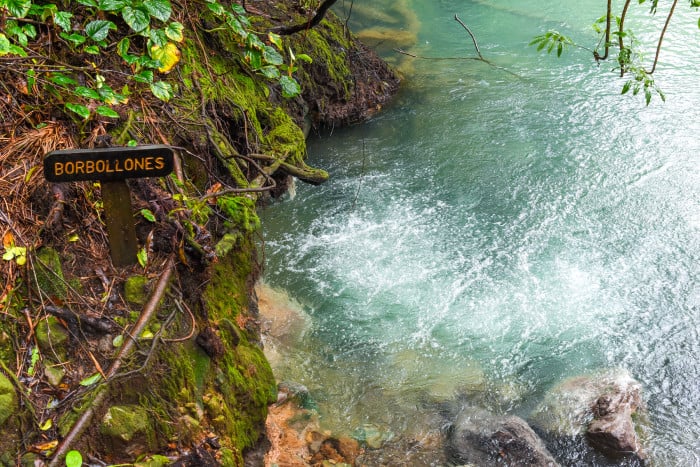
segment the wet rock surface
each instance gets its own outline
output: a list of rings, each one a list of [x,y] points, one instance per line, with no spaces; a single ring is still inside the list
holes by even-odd
[[[525,466],[541,466],[546,467],[559,465],[542,441],[523,419],[515,416],[498,416],[480,408],[467,407],[459,414],[450,430],[447,447],[450,460],[457,463],[468,463],[478,465],[494,465],[499,464]]]

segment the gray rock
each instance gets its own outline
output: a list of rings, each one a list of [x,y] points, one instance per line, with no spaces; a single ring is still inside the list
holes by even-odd
[[[553,467],[558,465],[541,440],[523,419],[515,416],[498,416],[481,409],[468,407],[462,410],[453,424],[448,441],[448,453],[452,462],[459,463],[466,463],[478,465],[493,465],[497,463],[512,466],[532,466]]]
[[[616,369],[595,374],[572,377],[560,383],[549,391],[542,402],[530,415],[530,420],[535,428],[555,438],[560,437],[576,438],[586,436],[591,446],[607,454],[622,456],[632,454],[644,458],[644,450],[638,437],[632,416],[643,407],[641,395],[641,386],[626,370]]]

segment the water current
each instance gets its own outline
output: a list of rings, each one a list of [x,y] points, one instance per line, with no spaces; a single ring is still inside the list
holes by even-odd
[[[570,2],[495,0],[355,0],[351,25],[356,31],[378,25],[404,31],[401,47],[420,57],[475,57],[473,42],[453,17],[457,13],[473,32],[483,55],[497,67],[475,60],[427,60],[398,54],[387,41],[374,40],[376,47],[404,73],[403,88],[393,102],[365,124],[309,136],[309,164],[329,170],[332,179],[320,187],[298,186],[295,194],[263,210],[267,285],[287,291],[307,318],[307,326],[283,344],[284,358],[275,362],[276,377],[305,384],[318,403],[322,419],[331,429],[350,432],[368,423],[398,435],[417,426],[426,414],[420,403],[425,394],[449,393],[466,384],[484,379],[500,410],[526,417],[547,388],[565,378],[604,368],[625,368],[641,382],[651,421],[650,451],[657,466],[700,466],[700,136],[700,93],[696,87],[700,64],[698,13],[682,2],[668,34],[655,77],[668,101],[620,95],[623,82],[612,73],[613,63],[595,64],[589,51],[573,48],[558,59],[526,46],[533,36],[553,28],[592,48],[598,40],[591,26],[604,12],[604,2],[589,0]],[[635,3],[629,26],[649,45],[659,33],[661,17],[650,22],[644,6]]]

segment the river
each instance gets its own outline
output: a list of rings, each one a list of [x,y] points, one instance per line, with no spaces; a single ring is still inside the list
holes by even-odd
[[[533,36],[553,28],[592,48],[598,39],[591,26],[604,12],[604,1],[565,2],[498,0],[355,1],[351,26],[357,31],[377,25],[402,31],[402,48],[419,57],[475,57],[474,47],[465,29],[453,19],[456,13],[474,33],[483,56],[493,64],[467,59],[421,59],[398,54],[386,40],[375,39],[378,50],[404,72],[403,88],[393,102],[365,124],[309,136],[309,164],[329,170],[332,180],[319,187],[297,185],[296,193],[262,211],[266,261],[265,283],[288,292],[308,319],[307,327],[284,345],[285,360],[276,362],[276,377],[305,384],[318,403],[323,420],[331,429],[350,432],[369,423],[399,437],[427,415],[420,402],[426,392],[452,392],[467,379],[484,377],[501,410],[525,417],[547,389],[564,378],[604,368],[625,368],[642,384],[651,422],[650,453],[657,466],[700,466],[700,92],[695,87],[700,66],[698,14],[682,2],[667,37],[655,78],[667,96],[665,104],[656,95],[647,107],[642,97],[620,96],[623,82],[612,72],[613,62],[594,63],[589,51],[571,47],[558,59],[527,46]],[[629,24],[644,44],[658,36],[661,20],[647,21],[646,8],[635,3]],[[386,14],[367,12],[370,6]]]

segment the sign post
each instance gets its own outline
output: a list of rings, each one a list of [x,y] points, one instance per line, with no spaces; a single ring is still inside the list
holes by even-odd
[[[164,145],[150,145],[146,146],[61,150],[50,152],[44,160],[44,175],[49,182],[100,181],[112,262],[115,267],[126,266],[137,263],[137,243],[129,189],[126,180],[130,178],[158,177],[170,174],[173,169],[174,156],[171,147]]]

